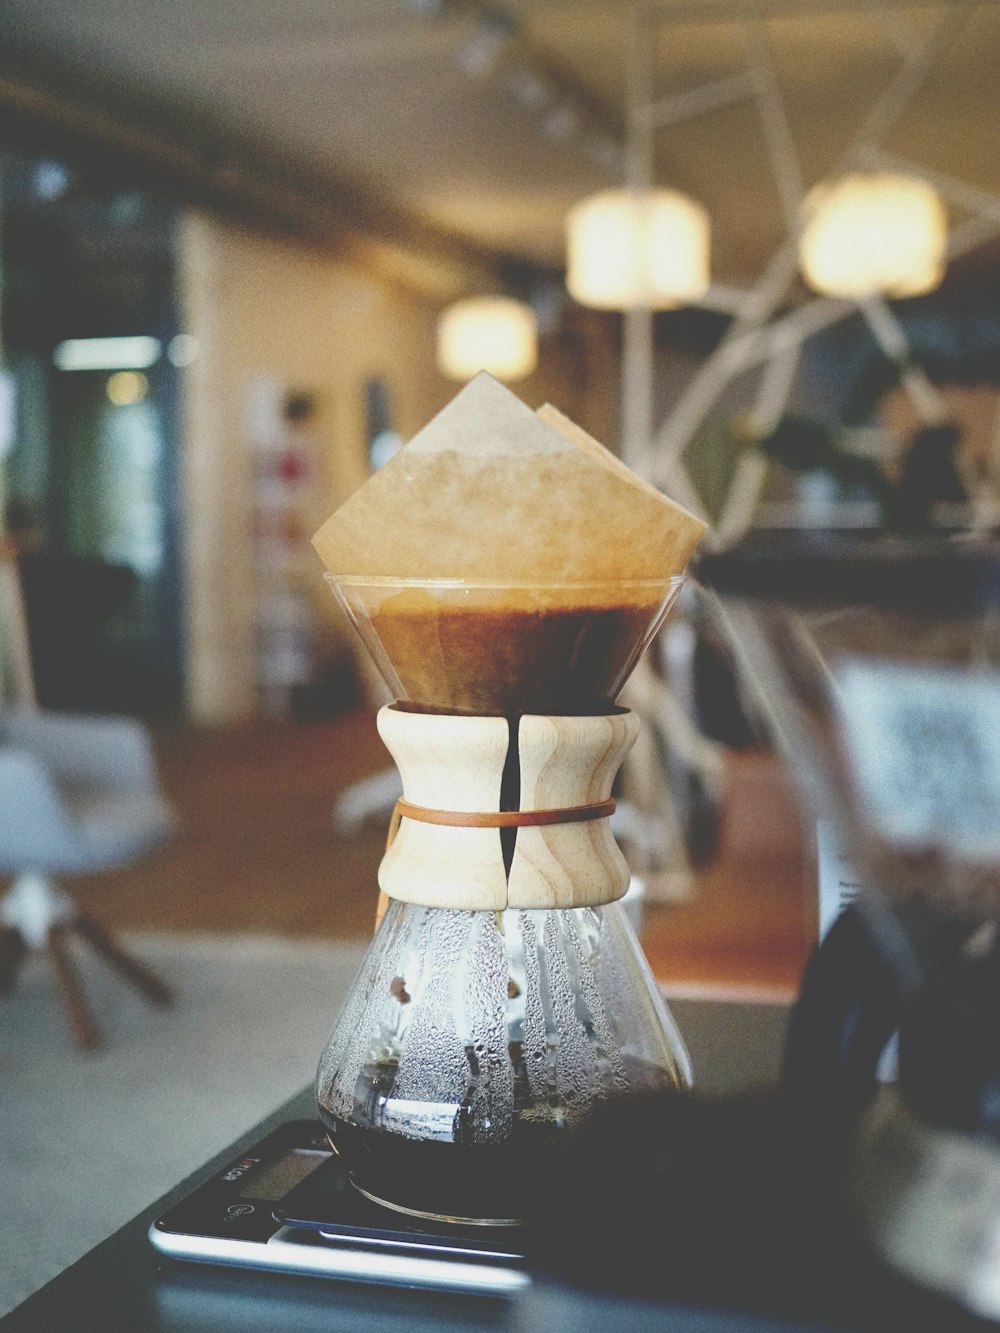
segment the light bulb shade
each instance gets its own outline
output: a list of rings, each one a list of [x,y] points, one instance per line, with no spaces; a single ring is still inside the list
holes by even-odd
[[[913,296],[933,290],[940,284],[946,267],[947,221],[943,205],[932,185],[918,178],[883,172],[850,174],[812,189],[805,202],[805,221],[800,240],[800,262],[804,277],[815,290],[829,296],[854,298],[880,293],[894,297]]]
[[[445,309],[439,319],[437,334],[437,362],[442,373],[451,379],[466,381],[485,370],[501,381],[516,381],[530,374],[537,365],[537,329],[534,315],[530,307],[514,299],[502,297],[477,297],[457,302]]]
[[[699,300],[708,291],[710,235],[708,214],[701,205],[679,192],[663,190],[648,191],[606,190],[580,201],[567,214],[567,286],[573,298],[590,307],[622,310],[634,308],[670,309]]]

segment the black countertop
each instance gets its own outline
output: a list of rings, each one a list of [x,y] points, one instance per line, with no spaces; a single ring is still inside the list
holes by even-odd
[[[446,1333],[450,1330],[547,1330],[548,1314],[539,1325],[534,1312],[544,1309],[539,1292],[524,1309],[519,1302],[343,1283],[327,1280],[176,1263],[155,1253],[146,1236],[153,1219],[268,1132],[288,1120],[313,1115],[312,1089],[305,1089],[1,1320],[5,1333],[132,1333],[261,1333],[277,1329],[293,1333],[373,1333],[389,1329],[411,1333]],[[787,1013],[782,1006],[675,1000],[670,1006],[687,1041],[700,1085],[707,1090],[725,1092],[775,1081]],[[699,1314],[694,1326],[682,1312],[650,1311],[658,1327],[716,1329],[736,1327]],[[602,1333],[629,1325],[603,1321]]]

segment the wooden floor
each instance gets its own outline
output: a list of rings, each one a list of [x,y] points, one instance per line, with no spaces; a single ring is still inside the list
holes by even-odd
[[[331,818],[335,795],[353,781],[387,766],[388,760],[368,712],[318,724],[274,726],[227,732],[169,731],[156,737],[163,781],[181,819],[182,833],[172,845],[131,870],[77,880],[71,887],[79,902],[112,927],[271,932],[302,936],[363,938],[370,933],[376,897],[375,873],[384,846],[385,824],[378,820],[351,839],[336,835]],[[769,754],[731,755],[719,855],[698,877],[694,893],[683,905],[647,908],[643,941],[657,976],[673,983],[717,983],[791,990],[797,983],[816,924],[797,809],[783,767]]]
[[[804,837],[804,825],[786,768],[771,754],[740,752],[729,755],[720,841],[716,857],[698,875],[690,899],[675,907],[646,908],[642,943],[657,976],[668,983],[708,983],[794,994],[817,933],[817,911],[812,841]]]

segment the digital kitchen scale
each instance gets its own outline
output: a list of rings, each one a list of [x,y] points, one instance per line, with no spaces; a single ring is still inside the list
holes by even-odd
[[[379,1207],[354,1190],[318,1121],[293,1121],[274,1131],[153,1222],[148,1235],[156,1250],[175,1259],[191,1262],[273,1270],[345,1280],[446,1289],[476,1294],[510,1295],[528,1284],[523,1252],[518,1243],[519,1229],[433,1224]]]

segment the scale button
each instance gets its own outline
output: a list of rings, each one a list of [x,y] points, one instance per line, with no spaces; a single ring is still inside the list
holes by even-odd
[[[256,1210],[254,1205],[245,1203],[229,1205],[226,1210],[227,1216],[234,1219],[244,1217],[254,1213]]]

